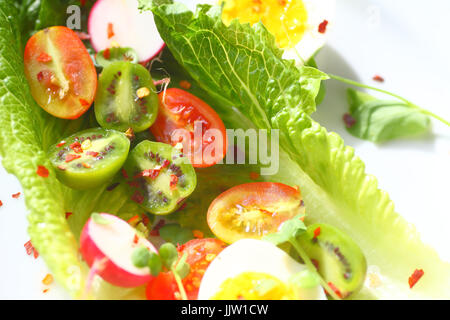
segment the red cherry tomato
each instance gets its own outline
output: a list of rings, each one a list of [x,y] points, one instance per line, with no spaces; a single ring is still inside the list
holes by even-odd
[[[207,219],[208,224],[214,234],[219,238],[227,243],[231,243],[244,238],[249,238],[260,239],[267,234],[277,231],[278,227],[285,221],[297,216],[305,213],[305,209],[303,203],[300,191],[297,189],[281,183],[261,182],[256,182],[236,186],[226,191],[217,197],[211,204],[208,210]]]
[[[191,270],[187,277],[182,280],[188,299],[193,300],[197,299],[201,281],[207,268],[213,259],[226,247],[225,243],[217,239],[194,239],[179,247],[178,250],[180,259],[185,254],[187,254],[186,262],[190,265]],[[170,272],[161,272],[157,277],[151,280],[147,286],[146,290],[147,300],[176,300],[180,298],[178,287],[172,273]]]
[[[159,142],[175,145],[180,142],[183,144],[183,151],[189,158],[194,167],[210,167],[223,159],[226,154],[227,148],[226,128],[218,115],[209,105],[199,98],[183,90],[176,88],[172,88],[159,93],[160,105],[158,116],[156,121],[150,129],[152,133]]]
[[[97,73],[93,62],[86,48],[75,32],[66,27],[58,26],[48,28],[38,32],[29,39],[26,46],[24,56],[25,72],[34,100],[46,111],[56,117],[67,119],[76,119],[86,112],[90,107],[95,97],[97,86]]]

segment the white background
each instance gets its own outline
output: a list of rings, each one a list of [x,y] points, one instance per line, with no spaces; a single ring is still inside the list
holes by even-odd
[[[450,37],[449,15],[450,11],[450,1],[388,0],[367,1],[361,0],[338,0],[336,19],[330,24],[329,41],[318,57],[319,66],[324,71],[348,77],[398,93],[445,118],[450,120]],[[431,133],[418,138],[377,145],[354,138],[346,132],[341,116],[347,111],[345,90],[347,85],[328,80],[328,92],[324,104],[320,106],[314,118],[330,130],[339,133],[349,145],[354,147],[367,166],[367,171],[378,177],[381,188],[389,192],[399,212],[416,226],[422,234],[424,240],[434,246],[445,260],[450,261],[450,128],[435,121]],[[26,214],[23,198],[11,199],[12,194],[22,190],[15,178],[0,168],[0,199],[5,204],[0,209],[0,299],[14,299],[21,298],[32,299],[67,298],[66,294],[54,283],[47,294],[41,293],[45,286],[40,282],[48,272],[42,260],[27,256],[23,244],[28,240]],[[371,79],[377,73],[386,79],[384,84],[375,83]]]

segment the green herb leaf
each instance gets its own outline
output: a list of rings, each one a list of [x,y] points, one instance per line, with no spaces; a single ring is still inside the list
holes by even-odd
[[[348,99],[350,107],[350,115],[354,118],[356,122],[353,126],[347,127],[347,130],[356,137],[374,142],[384,142],[398,138],[411,136],[421,134],[428,131],[430,127],[430,120],[428,116],[402,102],[397,101],[379,100],[365,93],[357,91],[353,89],[348,89]]]
[[[103,217],[101,214],[97,213],[93,213],[91,216],[92,220],[97,224],[102,225],[106,225],[111,224],[111,221]]]
[[[287,242],[289,242],[293,239],[305,232],[307,229],[304,223],[300,219],[300,215],[289,220],[284,222],[278,232],[267,235],[262,239],[277,245]]]
[[[143,268],[148,266],[150,259],[150,252],[148,248],[144,247],[138,247],[133,251],[132,256],[132,261],[134,265],[138,268]]]
[[[161,259],[159,255],[153,252],[150,252],[149,257],[148,263],[148,267],[150,268],[151,273],[154,277],[158,276],[161,271],[162,267],[162,263]]]
[[[181,279],[184,279],[190,272],[190,266],[187,262],[186,264],[187,254],[186,252],[182,257],[177,263],[174,271],[177,272]]]
[[[159,255],[161,259],[162,263],[167,269],[171,269],[176,261],[178,260],[178,252],[175,246],[171,243],[165,243],[160,247],[159,251]]]
[[[174,244],[183,244],[195,238],[194,237],[191,229],[181,227],[179,224],[167,224],[162,227],[159,230],[161,238],[167,242],[170,242]]]

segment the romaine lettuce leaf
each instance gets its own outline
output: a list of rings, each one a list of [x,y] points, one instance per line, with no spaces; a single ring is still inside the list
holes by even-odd
[[[304,67],[295,70],[294,64],[281,59],[282,52],[276,48],[274,40],[261,23],[254,26],[240,25],[236,22],[227,27],[221,22],[219,7],[199,6],[195,15],[180,4],[153,6],[156,24],[163,38],[176,59],[216,102],[214,106],[221,116],[228,118],[227,113],[238,111],[241,115],[233,118],[241,123],[244,115],[256,128],[280,129],[280,144],[283,150],[281,173],[268,179],[299,185],[305,198],[308,214],[307,222],[325,222],[333,225],[348,233],[361,247],[368,260],[369,270],[378,270],[383,284],[377,288],[366,287],[354,298],[450,298],[450,265],[440,260],[436,252],[423,243],[414,227],[395,212],[393,204],[386,193],[378,189],[377,182],[373,176],[366,174],[364,164],[354,153],[353,149],[344,145],[343,141],[337,134],[328,132],[308,116],[314,109],[314,102],[321,80],[326,78],[324,74],[312,68]],[[416,268],[423,269],[426,273],[412,291],[408,286],[408,278]]]

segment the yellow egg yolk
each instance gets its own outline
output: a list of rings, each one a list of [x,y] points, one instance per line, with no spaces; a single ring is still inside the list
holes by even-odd
[[[221,0],[224,4],[222,18],[225,24],[229,24],[234,19],[239,19],[240,23],[250,23],[252,25],[261,21],[270,32],[275,36],[277,44],[280,48],[289,49],[294,47],[302,38],[307,28],[308,15],[304,4],[302,0]]]
[[[211,298],[214,300],[295,300],[296,296],[291,286],[287,285],[274,276],[268,274],[255,272],[244,272],[235,277],[225,280],[222,284],[219,291]]]

